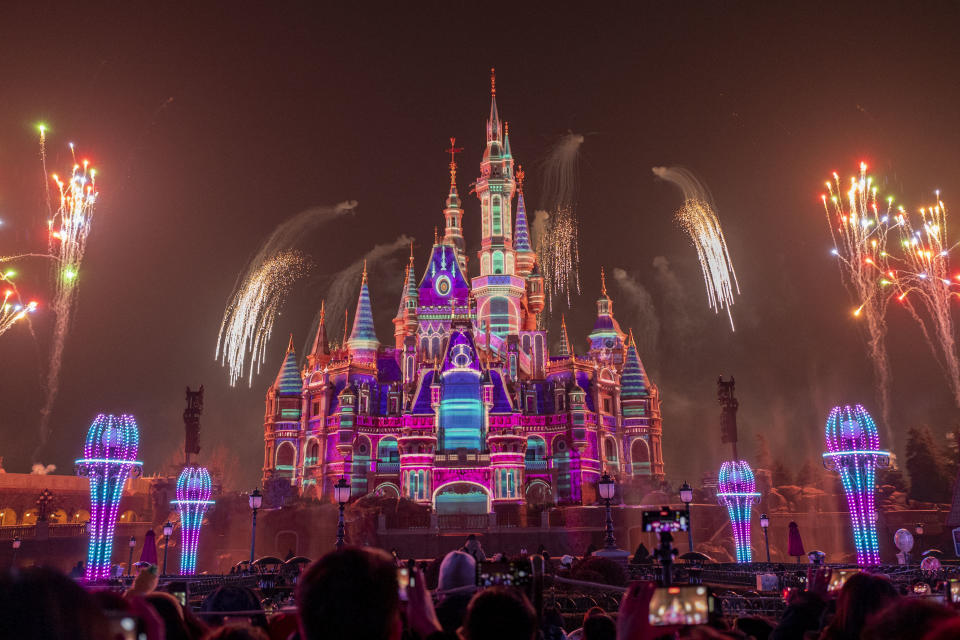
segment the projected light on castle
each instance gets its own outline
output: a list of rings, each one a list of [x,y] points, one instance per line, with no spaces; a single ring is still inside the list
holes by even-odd
[[[868,412],[860,405],[833,408],[826,422],[825,439],[828,451],[823,454],[824,466],[839,473],[847,499],[857,554],[857,562],[861,565],[875,565],[880,564],[876,526],[875,486],[875,474],[877,466],[884,467],[889,463],[889,452],[879,450],[880,443],[877,427]]]
[[[719,473],[717,498],[719,502],[727,507],[734,538],[737,562],[742,563],[752,562],[751,538],[750,529],[751,507],[761,494],[755,491],[755,479],[753,471],[745,460],[723,462]]]
[[[196,573],[196,564],[199,536],[204,514],[209,505],[215,503],[210,499],[212,491],[211,477],[208,470],[204,467],[186,466],[179,476],[176,490],[177,500],[173,501],[179,510],[181,529],[181,542],[180,575],[192,575]]]
[[[78,475],[89,477],[91,497],[88,556],[85,576],[87,581],[106,580],[110,575],[113,540],[118,508],[125,483],[133,470],[143,464],[136,460],[139,442],[139,432],[133,416],[125,414],[120,416],[99,414],[89,428],[84,449],[84,457],[76,461]]]

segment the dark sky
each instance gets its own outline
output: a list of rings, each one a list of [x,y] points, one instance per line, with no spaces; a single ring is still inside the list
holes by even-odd
[[[101,199],[80,280],[79,307],[67,345],[51,440],[37,458],[68,473],[95,412],[133,412],[140,423],[146,472],[156,471],[182,443],[183,386],[205,384],[207,392],[201,439],[206,452],[223,445],[235,450],[241,480],[255,483],[262,460],[263,392],[273,379],[291,330],[302,346],[323,293],[323,275],[338,271],[374,246],[406,233],[418,238],[417,263],[422,266],[446,194],[448,137],[462,145],[460,193],[477,174],[488,104],[488,68],[496,65],[499,113],[510,122],[513,153],[528,168],[528,207],[537,207],[541,163],[551,143],[568,131],[585,134],[580,166],[583,294],[566,317],[573,339],[582,351],[599,291],[599,267],[620,268],[649,292],[652,306],[642,309],[610,278],[617,317],[638,333],[649,372],[662,389],[667,475],[678,481],[719,465],[715,379],[721,373],[737,377],[743,451],[752,455],[754,434],[763,432],[791,467],[820,456],[823,421],[832,404],[861,402],[880,415],[862,339],[833,260],[819,194],[832,170],[849,175],[863,158],[886,190],[908,205],[926,204],[937,187],[948,204],[960,190],[960,133],[956,4],[810,4],[663,3],[607,14],[588,4],[566,14],[556,2],[535,10],[518,3],[388,4],[379,12],[366,3],[228,4],[219,9],[130,2],[111,10],[39,2],[3,11],[0,40],[0,254],[43,247],[45,218],[34,122],[49,122],[50,170],[65,170],[69,140],[98,165]],[[301,210],[351,199],[360,202],[357,214],[304,240],[318,276],[297,286],[269,344],[266,371],[248,387],[231,388],[213,357],[218,324],[238,273],[272,228]],[[651,166],[681,164],[698,173],[714,194],[743,292],[734,308],[737,331],[707,309],[695,251],[671,218],[680,194],[651,175]],[[0,338],[0,454],[8,471],[27,471],[34,450],[51,318],[41,310],[35,317],[36,342],[22,325]],[[896,447],[911,424],[928,423],[940,434],[958,417],[943,379],[913,322],[896,312],[890,317]],[[381,342],[391,342],[402,254],[375,280],[372,293]],[[44,264],[22,262],[21,287],[49,299]],[[465,196],[467,242],[479,243],[478,202]],[[667,258],[670,282],[653,265],[657,255]]]

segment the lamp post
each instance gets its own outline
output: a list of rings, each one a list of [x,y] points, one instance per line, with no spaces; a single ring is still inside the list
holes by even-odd
[[[762,513],[760,517],[760,525],[762,529],[764,534],[766,551],[767,563],[771,562],[768,534],[768,530],[770,522],[766,513]]]
[[[345,530],[344,523],[344,505],[349,501],[351,488],[349,483],[345,477],[341,476],[338,481],[334,486],[334,499],[339,505],[339,516],[336,543],[336,551],[342,550],[344,543]]]
[[[136,544],[136,538],[132,535],[129,540],[129,547],[128,570],[128,575],[132,575],[132,559],[134,551]]]
[[[608,473],[604,472],[598,483],[598,487],[601,498],[605,501],[606,521],[605,534],[606,532],[605,543],[606,549],[611,550],[616,548],[615,542],[611,508],[610,502],[614,495],[615,491],[615,482]]]
[[[918,562],[922,560],[922,555],[923,551],[922,544],[922,538],[924,531],[924,523],[921,522],[916,524],[915,528],[915,532],[917,536],[917,543],[916,541]]]
[[[16,560],[19,549],[21,545],[21,538],[17,535],[12,542],[12,547],[13,551],[11,565],[12,563],[12,567],[16,567]]]
[[[687,524],[688,541],[689,551],[693,553],[694,547],[693,548],[692,528],[690,514],[690,505],[693,499],[693,489],[685,480],[679,489],[679,493],[681,500],[685,505]]]
[[[258,488],[254,490],[249,497],[249,505],[252,511],[252,526],[251,537],[250,560],[250,570],[252,571],[254,559],[257,513],[262,504],[262,495]]]
[[[163,526],[162,531],[165,539],[164,548],[163,569],[162,574],[167,575],[167,554],[169,543],[169,539],[173,532],[173,524],[168,520]]]

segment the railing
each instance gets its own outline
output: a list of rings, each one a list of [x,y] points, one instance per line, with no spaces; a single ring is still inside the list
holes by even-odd
[[[548,469],[548,460],[534,460],[525,460],[525,469],[528,471],[544,471]]]
[[[430,527],[430,514],[426,512],[409,514],[389,513],[385,514],[385,526],[389,529],[425,529]]]
[[[81,537],[87,535],[87,522],[74,523],[49,523],[47,531],[50,538],[62,538]],[[11,540],[18,537],[22,540],[33,539],[37,537],[37,524],[26,525],[0,526],[0,540]],[[115,537],[128,537],[132,535],[139,539],[146,531],[152,527],[152,523],[144,521],[145,522],[117,522],[114,532]]]
[[[489,518],[487,514],[438,514],[438,528],[443,529],[466,530],[471,531],[486,530],[489,525]]]
[[[400,462],[378,462],[376,466],[376,472],[380,474],[395,474],[399,473],[400,466]]]

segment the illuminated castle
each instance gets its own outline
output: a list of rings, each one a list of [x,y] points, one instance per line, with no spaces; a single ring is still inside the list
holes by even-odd
[[[266,396],[264,482],[287,479],[303,493],[329,500],[339,477],[348,477],[354,497],[365,494],[400,495],[443,512],[487,513],[503,503],[590,504],[597,501],[597,482],[605,469],[623,483],[664,479],[659,391],[646,374],[631,333],[629,339],[616,321],[604,281],[587,353],[576,353],[562,320],[559,347],[551,353],[547,332],[538,328],[538,316],[545,304],[544,284],[531,243],[522,188],[523,172],[515,169],[508,133],[499,118],[493,82],[485,145],[475,192],[480,201],[481,243],[478,274],[468,275],[461,201],[456,187],[455,149],[451,147],[450,186],[444,210],[445,232],[434,244],[419,277],[411,254],[394,324],[394,344],[384,345],[375,332],[365,268],[349,340],[333,349],[328,339],[323,309],[314,344],[301,370],[291,341],[277,377]]]

